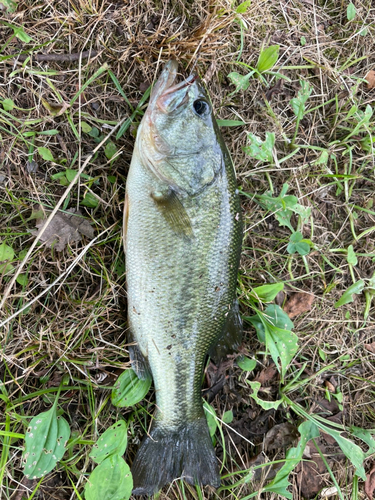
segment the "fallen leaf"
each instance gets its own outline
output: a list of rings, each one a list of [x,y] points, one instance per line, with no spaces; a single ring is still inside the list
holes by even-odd
[[[324,483],[323,475],[327,471],[326,467],[315,446],[309,443],[306,447],[304,458],[309,460],[302,460],[296,468],[297,478],[297,482],[301,493],[301,497],[307,499],[314,498],[323,487]],[[320,445],[321,452],[324,453],[324,451]]]
[[[287,422],[280,424],[276,425],[270,429],[267,433],[265,437],[264,445],[266,451],[277,449],[285,448],[289,446],[295,442],[300,436],[297,427]]]
[[[301,292],[297,292],[291,296],[291,297],[287,302],[284,307],[284,311],[285,311],[291,319],[301,314],[310,310],[314,300],[314,295],[309,293]]]
[[[263,387],[271,384],[272,381],[277,381],[277,375],[278,373],[276,365],[272,364],[271,365],[266,368],[265,368],[258,373],[254,380],[255,381],[260,383]]]
[[[370,70],[365,77],[365,78],[367,81],[367,88],[370,89],[375,88],[375,70]]]
[[[42,98],[42,102],[45,108],[49,111],[52,116],[57,116],[55,117],[62,115],[68,109],[69,109],[70,105],[64,101],[61,103],[51,103],[46,100]]]
[[[90,239],[94,238],[94,230],[87,219],[83,218],[81,212],[75,209],[69,209],[67,213],[57,212],[40,238],[40,241],[45,242],[47,247],[52,248],[57,251],[63,251],[68,243],[77,242],[81,240],[81,235],[84,235]],[[33,230],[32,233],[37,237],[46,220],[47,220],[48,214],[43,218],[37,218],[36,226],[40,231]],[[41,207],[38,208],[37,212],[40,212]]]
[[[325,387],[327,388],[330,393],[335,393],[335,389],[336,390],[334,386],[330,381],[326,380],[324,383]]]
[[[365,349],[372,353],[373,354],[375,354],[375,342],[373,342],[369,344],[364,344]]]
[[[375,488],[375,464],[368,474],[364,485],[364,489],[367,496],[369,500],[373,500],[373,495]]]

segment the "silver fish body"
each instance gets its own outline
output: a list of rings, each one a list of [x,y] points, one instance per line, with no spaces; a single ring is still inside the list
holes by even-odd
[[[140,378],[150,371],[154,381],[157,411],[151,433],[143,442],[133,464],[134,494],[151,494],[178,477],[184,477],[188,482],[218,486],[220,482],[218,467],[202,406],[201,383],[205,360],[209,351],[214,355],[216,347],[231,337],[231,329],[241,326],[234,300],[242,234],[240,205],[233,166],[217,126],[206,91],[194,75],[174,86],[178,65],[170,60],[153,89],[148,108],[140,124],[127,182],[124,224],[129,326],[137,347],[131,350],[132,365]]]

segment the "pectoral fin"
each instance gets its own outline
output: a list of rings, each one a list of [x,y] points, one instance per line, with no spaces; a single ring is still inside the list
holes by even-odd
[[[151,193],[152,198],[166,221],[176,234],[177,234],[191,238],[193,235],[191,221],[185,209],[176,192],[171,187],[165,192],[159,192],[159,191]]]
[[[227,315],[227,318],[222,333],[215,344],[211,348],[209,351],[210,358],[217,364],[229,354],[237,350],[242,341],[243,331],[242,321],[239,310],[239,305],[237,300],[235,300],[232,305],[232,306]]]

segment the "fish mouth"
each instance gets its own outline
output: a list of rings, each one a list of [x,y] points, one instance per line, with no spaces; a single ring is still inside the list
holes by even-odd
[[[181,107],[188,101],[188,92],[190,87],[197,79],[199,75],[192,74],[182,81],[177,83],[176,83],[178,64],[175,60],[170,60],[165,66],[161,74],[154,87],[150,101],[159,108],[161,112],[169,114]]]

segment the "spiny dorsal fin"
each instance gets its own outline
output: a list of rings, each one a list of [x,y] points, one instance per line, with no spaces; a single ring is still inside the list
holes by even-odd
[[[171,188],[164,192],[158,190],[150,194],[162,214],[166,221],[176,234],[192,238],[193,236],[191,221],[182,203],[178,197],[176,192]]]

